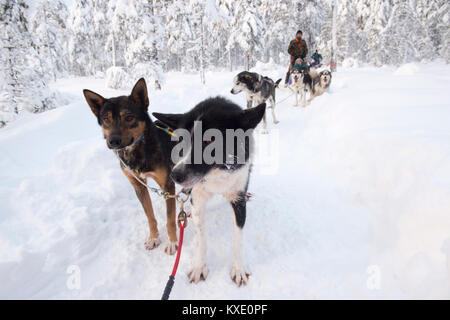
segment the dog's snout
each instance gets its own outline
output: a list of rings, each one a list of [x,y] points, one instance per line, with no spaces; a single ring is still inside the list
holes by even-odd
[[[113,135],[109,137],[109,145],[113,148],[118,148],[121,144],[121,137],[118,135]]]
[[[176,169],[172,171],[170,175],[171,179],[176,183],[180,184],[184,182],[186,178],[186,174],[181,170],[178,170]]]

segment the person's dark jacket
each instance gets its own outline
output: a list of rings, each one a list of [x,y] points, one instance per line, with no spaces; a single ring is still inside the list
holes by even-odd
[[[305,40],[301,39],[300,40],[296,38],[290,42],[288,49],[288,53],[292,56],[297,58],[299,57],[303,59],[305,58],[308,52],[307,44],[306,44]]]

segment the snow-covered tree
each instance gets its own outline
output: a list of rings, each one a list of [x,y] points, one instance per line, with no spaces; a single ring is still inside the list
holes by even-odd
[[[77,75],[95,75],[96,67],[98,63],[95,59],[94,54],[96,50],[95,45],[94,19],[93,12],[93,0],[74,0],[71,7],[68,25],[71,31],[68,44],[68,55],[71,73]]]
[[[426,30],[419,19],[415,15],[409,3],[400,0],[395,2],[386,27],[380,34],[381,47],[379,51],[381,63],[394,64],[408,62],[428,57],[432,57],[433,51],[431,42]]]
[[[115,1],[101,0],[92,0],[93,12],[92,24],[91,28],[93,28],[94,32],[93,41],[94,39],[93,46],[94,51],[93,53],[93,57],[96,62],[96,71],[100,71],[103,72],[114,63],[112,61],[112,56],[109,52],[107,42],[111,33],[111,31],[109,27],[110,23],[110,18],[108,14],[108,5]]]
[[[230,20],[228,13],[227,5],[222,1],[206,0],[204,10],[204,19],[203,17],[204,33],[204,57],[206,61],[206,67],[223,66],[227,64],[229,57],[226,49],[227,39],[226,35],[228,31]]]
[[[50,76],[54,79],[59,76],[63,76],[67,75],[67,62],[66,55],[62,54],[66,40],[68,35],[66,26],[66,22],[68,17],[68,10],[64,2],[59,0],[42,0],[34,10],[34,14],[31,18],[31,31],[34,37],[36,45],[36,49],[45,65],[46,75]]]
[[[266,28],[259,10],[251,0],[239,0],[236,5],[235,14],[231,22],[231,31],[227,46],[228,49],[236,48],[245,58],[245,64],[247,71],[251,68],[257,60],[259,60],[263,53],[264,41],[264,33]]]
[[[264,61],[268,61],[271,59],[277,63],[281,62],[285,63],[289,62],[287,58],[283,61],[280,61],[280,56],[287,56],[287,47],[290,39],[296,31],[291,31],[294,29],[299,27],[294,26],[290,26],[291,14],[291,7],[292,1],[286,0],[263,0],[261,2],[260,11],[267,27],[264,37],[265,46],[264,47]]]
[[[26,18],[27,2],[20,0],[0,0],[0,57],[1,61],[0,78],[0,85],[1,89],[0,98],[0,126],[11,120],[19,113],[24,110],[35,112],[43,111],[54,107],[54,97],[48,89],[43,63],[36,50],[37,47],[29,30],[28,22]]]
[[[167,67],[171,69],[181,70],[182,66],[187,66],[186,59],[186,52],[189,46],[188,42],[193,36],[193,35],[190,29],[189,18],[188,14],[184,10],[184,1],[180,0],[176,0],[168,4],[165,24],[165,28],[167,33],[167,52],[168,54]]]
[[[125,57],[126,66],[132,76],[136,80],[142,77],[146,78],[150,81],[162,83],[162,68],[160,63],[161,47],[164,36],[163,28],[159,20],[154,16],[153,7],[153,3],[149,2],[144,2],[137,0],[131,0],[128,4],[128,10],[126,14],[129,30],[127,36],[129,42],[126,46]]]

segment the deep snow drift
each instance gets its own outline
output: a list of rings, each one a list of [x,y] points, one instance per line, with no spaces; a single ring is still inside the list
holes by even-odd
[[[278,125],[269,124],[270,135],[258,135],[259,162],[255,165],[249,188],[255,197],[248,203],[248,215],[245,231],[246,261],[252,274],[248,287],[236,288],[229,276],[232,252],[232,224],[231,209],[219,196],[209,204],[207,218],[209,279],[196,285],[189,284],[186,275],[194,254],[194,223],[187,227],[179,271],[171,297],[177,299],[415,298],[450,298],[450,90],[450,66],[436,63],[424,65],[413,64],[400,67],[341,69],[333,77],[330,93],[317,98],[307,108],[293,107],[294,96],[277,105]],[[95,119],[83,98],[81,90],[86,87],[108,97],[129,92],[105,89],[105,80],[88,78],[59,80],[54,86],[73,103],[39,115],[25,115],[0,131],[0,298],[121,298],[160,299],[175,257],[164,254],[162,246],[151,251],[143,249],[148,230],[145,216],[131,186],[119,169],[118,161],[106,146]],[[168,73],[162,91],[155,92],[150,88],[150,111],[181,112],[189,109],[206,97],[219,94],[245,105],[244,94],[234,96],[230,94],[234,72],[207,73],[207,86],[200,85],[198,75]],[[167,239],[165,228],[165,209],[162,199],[152,195],[163,244]],[[255,70],[276,80],[284,75],[285,68],[261,64]],[[71,290],[67,283],[73,268],[80,271],[81,288]],[[277,91],[279,101],[288,96],[289,92]]]

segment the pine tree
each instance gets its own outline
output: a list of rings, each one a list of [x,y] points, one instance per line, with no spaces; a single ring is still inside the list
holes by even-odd
[[[185,11],[184,13],[184,1],[180,0],[176,0],[168,5],[165,26],[167,34],[167,47],[168,59],[167,64],[168,68],[180,71],[183,65],[187,67],[185,59],[187,50],[189,46],[188,41],[193,35],[190,29],[189,17]]]
[[[280,60],[280,57],[287,56],[287,49],[289,41],[291,40],[289,36],[295,35],[294,26],[291,30],[285,22],[290,21],[291,15],[291,1],[287,0],[278,0],[274,1],[270,0],[262,0],[260,8],[261,14],[267,26],[266,31],[264,34],[265,45],[264,50],[264,61],[268,61],[271,59],[277,63],[283,62],[284,63],[289,63],[288,59]]]
[[[206,67],[212,67],[227,66],[229,56],[226,49],[227,39],[226,35],[228,31],[230,20],[226,6],[223,6],[223,1],[206,0],[203,21],[204,43],[204,54],[206,62]]]
[[[95,64],[96,70],[94,71],[99,71],[104,72],[107,68],[113,64],[111,54],[105,54],[105,52],[110,53],[110,50],[108,45],[108,41],[110,38],[111,31],[109,27],[110,21],[108,14],[108,7],[109,3],[113,3],[115,1],[101,0],[92,0],[93,19],[92,17],[93,24],[92,27],[94,31],[93,40],[93,58],[97,64]]]
[[[164,33],[160,21],[154,16],[153,5],[151,2],[144,2],[137,0],[131,0],[128,4],[128,9],[125,15],[129,30],[126,36],[128,40],[128,45],[126,45],[125,58],[126,67],[133,79],[136,80],[143,77],[150,81],[161,83],[163,70],[160,63],[161,45],[163,41]]]
[[[37,51],[45,64],[46,75],[53,75],[50,77],[54,80],[59,76],[63,76],[67,75],[67,63],[66,55],[61,54],[64,50],[64,45],[68,35],[66,26],[66,22],[68,15],[68,11],[65,3],[59,0],[54,1],[48,0],[44,0],[36,7],[34,15],[31,18],[31,31],[35,39]]]
[[[0,0],[0,56],[1,62],[0,77],[1,81],[0,110],[0,125],[4,125],[7,122],[13,120],[16,115],[24,110],[35,112],[43,111],[54,107],[54,97],[50,92],[47,85],[44,71],[42,68],[43,64],[36,50],[36,43],[34,43],[28,26],[28,22],[26,18],[26,11],[28,7],[25,1],[19,0]]]
[[[77,75],[94,75],[96,70],[95,49],[95,33],[93,27],[94,23],[93,10],[93,4],[92,0],[74,0],[70,11],[69,22],[68,24],[71,31],[71,34],[68,45],[68,54],[71,73]]]
[[[238,48],[240,53],[245,57],[244,62],[247,70],[249,70],[262,55],[264,44],[263,36],[265,29],[265,25],[262,20],[262,18],[257,8],[251,0],[244,0],[243,1],[239,1],[236,7],[235,15],[231,23],[231,32],[227,46],[230,48]]]
[[[388,64],[396,64],[408,62],[432,56],[432,46],[426,30],[421,23],[419,19],[415,16],[413,11],[409,4],[403,1],[397,1],[394,5],[387,25],[380,35],[380,39],[383,49],[380,53],[380,62]]]

